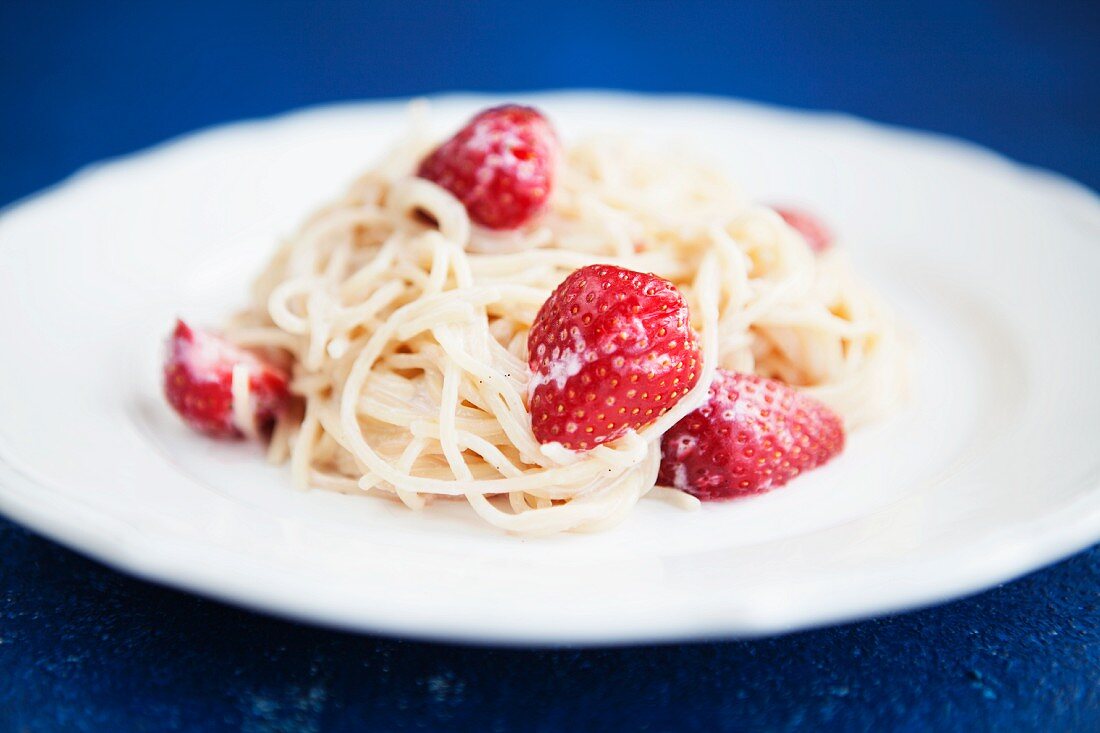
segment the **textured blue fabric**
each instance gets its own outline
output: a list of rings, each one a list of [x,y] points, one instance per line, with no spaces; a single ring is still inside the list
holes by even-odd
[[[0,1],[0,204],[13,201],[97,159],[131,151],[201,126],[336,99],[406,95],[453,89],[494,90],[584,86],[726,94],[802,107],[841,109],[880,120],[954,134],[1100,187],[1100,2],[758,2],[421,3],[156,2],[90,3]],[[1100,731],[1100,548],[979,596],[931,610],[769,640],[588,651],[487,650],[349,635],[271,619],[129,579],[0,520],[0,731],[641,730],[973,730]]]

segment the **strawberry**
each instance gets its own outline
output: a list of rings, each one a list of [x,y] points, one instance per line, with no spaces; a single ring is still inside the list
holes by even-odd
[[[843,426],[836,414],[819,402],[783,383],[751,374],[743,374],[720,369],[716,374],[706,403],[673,426],[662,438],[662,457],[658,483],[678,488],[704,500],[728,499],[761,492],[781,486],[799,474],[825,463],[842,450],[845,440]]]
[[[703,362],[683,296],[671,282],[651,274],[644,274],[609,265],[591,265],[573,272],[558,286],[537,313],[528,336],[529,366],[533,375],[529,387],[529,405],[535,437],[542,443],[558,442],[570,450],[588,450],[651,423],[677,403],[696,383]]]
[[[833,236],[823,222],[815,216],[803,210],[783,207],[775,207],[775,211],[783,218],[786,223],[802,235],[810,249],[816,253],[820,253],[831,247],[833,243]]]
[[[255,355],[213,334],[191,328],[180,319],[169,341],[167,357],[164,368],[164,387],[168,402],[190,427],[213,437],[224,438],[241,437],[246,430],[234,422],[232,384],[234,367],[241,365],[248,370],[251,417],[257,430],[266,429],[285,406],[289,398],[287,374]]]
[[[559,143],[549,122],[535,108],[508,105],[485,110],[476,116],[456,134],[433,151],[420,164],[417,175],[446,188],[464,204],[473,222],[489,229],[500,230],[516,229],[532,220],[547,207],[554,181]]]

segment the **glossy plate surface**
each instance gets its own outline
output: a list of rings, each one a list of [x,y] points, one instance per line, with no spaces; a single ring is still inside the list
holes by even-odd
[[[216,444],[188,432],[163,405],[158,384],[161,342],[176,314],[212,323],[241,302],[252,274],[309,210],[336,194],[400,133],[405,106],[382,102],[329,107],[215,129],[84,172],[0,216],[0,307],[5,323],[0,362],[0,510],[48,536],[131,573],[263,610],[354,629],[435,638],[524,643],[598,643],[760,635],[913,607],[969,593],[1043,565],[1100,539],[1100,227],[1100,206],[1094,194],[1059,178],[1025,169],[972,146],[832,115],[810,115],[710,99],[578,93],[521,97],[546,109],[565,138],[608,129],[703,150],[761,200],[803,204],[826,215],[861,270],[899,311],[915,341],[912,400],[897,416],[853,434],[842,457],[773,494],[690,512],[644,500],[626,523],[607,533],[531,539],[509,536],[479,522],[464,504],[436,505],[420,515],[383,499],[294,491],[285,468],[267,466],[256,446]],[[442,131],[499,98],[456,96],[436,100],[433,118]]]

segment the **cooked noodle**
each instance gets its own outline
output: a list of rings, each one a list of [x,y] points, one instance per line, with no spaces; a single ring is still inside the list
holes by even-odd
[[[234,319],[226,334],[240,345],[283,350],[293,357],[292,390],[304,399],[304,411],[283,416],[273,432],[270,458],[289,461],[295,484],[348,492],[385,491],[416,510],[435,497],[464,497],[481,518],[506,530],[527,533],[601,529],[619,521],[655,486],[661,434],[704,401],[715,367],[754,371],[804,388],[837,410],[851,427],[877,417],[893,403],[900,387],[900,351],[890,313],[854,279],[840,251],[816,257],[773,210],[745,201],[723,176],[701,165],[654,154],[616,139],[595,139],[566,149],[550,211],[531,229],[503,235],[473,227],[462,204],[444,189],[411,174],[433,143],[417,123],[410,136],[339,199],[315,214],[282,246],[253,286],[251,307]],[[582,455],[535,441],[527,409],[527,333],[540,306],[569,272],[592,263],[607,263],[667,277],[685,294],[702,345],[705,363],[697,386],[657,422]],[[662,490],[687,505],[696,501],[687,495]],[[247,396],[235,392],[234,404],[245,410]]]

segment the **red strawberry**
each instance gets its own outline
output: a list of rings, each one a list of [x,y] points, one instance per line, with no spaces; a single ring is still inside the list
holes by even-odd
[[[508,105],[485,110],[476,116],[454,136],[437,148],[421,162],[417,175],[444,187],[464,203],[473,222],[489,229],[504,230],[518,228],[534,218],[546,208],[553,187],[558,149],[557,138],[548,121],[535,108]]]
[[[707,403],[675,424],[663,437],[659,483],[678,488],[705,500],[728,499],[764,491],[781,486],[800,473],[825,463],[841,451],[845,441],[843,426],[836,414],[817,401],[780,382],[749,374],[736,373],[720,369],[716,374]]]
[[[696,337],[690,326],[688,308],[679,290],[666,279],[609,265],[590,265],[572,273],[557,288],[539,310],[528,336],[529,366],[533,375],[529,387],[529,405],[535,437],[542,443],[559,442],[571,450],[587,450],[651,423],[677,403],[696,384],[702,364]]]
[[[790,226],[802,235],[809,247],[816,253],[822,252],[832,246],[833,236],[827,227],[815,216],[803,210],[776,206],[775,210],[786,222]]]
[[[283,371],[264,361],[260,357],[210,333],[193,329],[179,320],[168,346],[168,354],[164,368],[165,393],[169,403],[190,427],[214,437],[225,438],[240,437],[244,431],[234,422],[231,385],[234,367],[241,364],[248,370],[251,416],[257,429],[265,429],[285,406],[289,398],[287,376]]]

